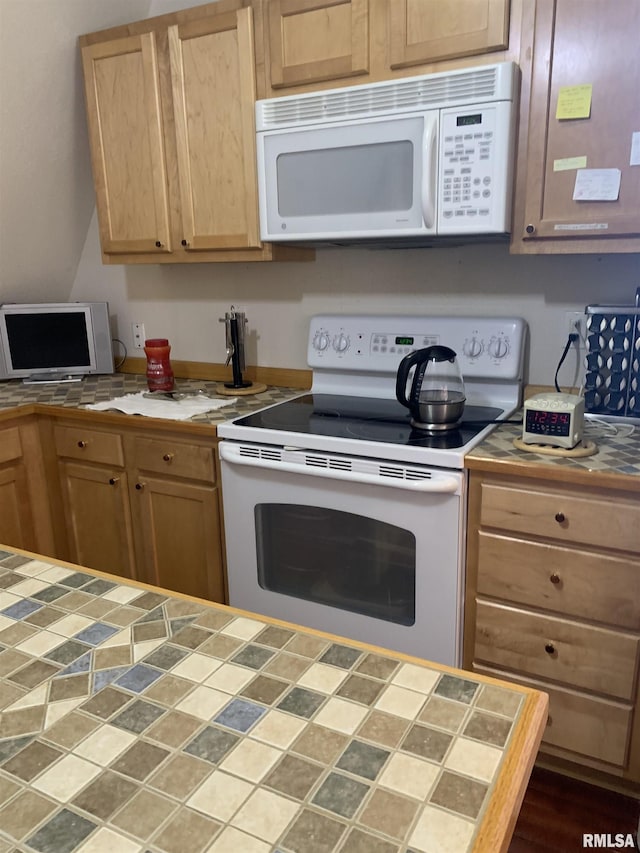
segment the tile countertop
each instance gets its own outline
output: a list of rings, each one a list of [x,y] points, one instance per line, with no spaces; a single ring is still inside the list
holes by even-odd
[[[520,450],[514,446],[513,440],[522,436],[522,426],[508,424],[498,427],[465,457],[465,468],[518,474],[522,476],[537,476],[585,485],[602,485],[637,492],[640,487],[640,426],[635,426],[633,433],[628,436],[629,424],[617,424],[617,435],[609,428],[592,422],[585,425],[585,440],[593,441],[597,447],[597,454],[581,458],[570,458]],[[513,420],[520,419],[522,411],[513,415]]]
[[[7,410],[29,404],[53,406],[76,410],[86,405],[113,399],[117,409],[117,397],[148,390],[145,374],[132,374],[116,373],[111,375],[89,376],[79,382],[24,385],[21,380],[0,381],[0,410]],[[266,391],[255,395],[237,396],[236,402],[215,411],[197,415],[187,421],[165,420],[170,427],[194,425],[213,425],[304,393],[303,389],[269,386]],[[176,378],[175,391],[187,393],[195,393],[200,390],[209,396],[222,399],[217,390],[222,383],[214,381]],[[91,412],[97,417],[105,412]]]
[[[165,853],[457,853],[506,851],[546,720],[547,696],[538,692],[179,595],[6,547],[0,552],[0,853],[17,849],[45,853],[98,853],[102,851]]]

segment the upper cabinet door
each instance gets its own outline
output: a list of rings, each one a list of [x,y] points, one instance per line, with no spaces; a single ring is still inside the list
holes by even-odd
[[[255,68],[253,42],[252,9],[247,8],[169,27],[169,42],[183,231],[182,244],[190,250],[260,247],[257,194],[255,120]]]
[[[636,0],[588,0],[536,0],[533,48],[523,45],[523,90],[517,191],[525,198],[516,198],[516,215],[512,251],[528,252],[640,251],[640,159],[637,136],[640,131],[640,102],[637,89],[640,78],[640,3]]]
[[[82,52],[87,102],[87,112],[101,241],[104,253],[162,253],[171,251],[165,156],[155,35],[147,33],[83,47]]]
[[[270,86],[275,89],[322,81],[347,78],[369,72],[369,16],[368,0],[271,0],[268,4],[267,33],[270,62]]]
[[[389,51],[391,68],[396,69],[501,50],[508,46],[509,26],[509,0],[388,0]]]

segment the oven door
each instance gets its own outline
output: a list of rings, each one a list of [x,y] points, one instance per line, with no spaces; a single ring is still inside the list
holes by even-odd
[[[463,472],[310,451],[222,441],[220,445],[229,599],[232,606],[450,665],[460,665],[462,614],[463,530],[466,480]]]

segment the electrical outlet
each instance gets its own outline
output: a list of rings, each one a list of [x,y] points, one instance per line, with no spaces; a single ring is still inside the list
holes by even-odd
[[[135,349],[143,349],[146,337],[145,332],[144,323],[132,323],[132,329],[133,345]]]
[[[579,334],[579,339],[577,343],[579,349],[585,349],[586,345],[586,315],[582,312],[565,312],[565,331],[567,335],[575,333]]]

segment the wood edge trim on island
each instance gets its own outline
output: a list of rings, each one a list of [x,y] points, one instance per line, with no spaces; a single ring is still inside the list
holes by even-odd
[[[311,388],[311,370],[294,369],[248,366],[244,372],[242,377],[250,381],[261,382],[269,386],[275,386],[307,389]],[[231,380],[231,368],[221,364],[176,360],[172,360],[172,367],[176,377],[186,379],[196,379],[225,382]],[[144,374],[146,370],[146,359],[127,357],[123,363],[116,372],[131,374]]]
[[[537,755],[547,720],[549,699],[546,693],[525,695],[523,708],[511,736],[510,749],[505,752],[501,776],[498,778],[475,839],[474,851],[490,853],[504,853],[508,850],[529,780]],[[517,787],[512,784],[515,777],[521,781]],[[478,677],[479,673],[474,673],[474,677]]]

